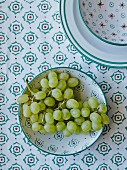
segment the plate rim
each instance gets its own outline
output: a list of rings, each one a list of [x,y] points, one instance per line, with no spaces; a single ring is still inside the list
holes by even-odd
[[[36,147],[34,148],[37,148],[42,151],[49,154],[57,156],[66,156],[75,155],[80,153],[84,151],[90,147],[99,139],[102,134],[103,130],[105,126],[101,129],[99,130],[101,131],[99,135],[93,143],[87,147],[75,153],[65,154],[61,154],[53,153],[46,151],[41,148],[40,148],[36,145],[35,144],[33,141],[31,141],[24,130],[23,126],[22,128],[21,118],[20,107],[21,109],[21,104],[19,104],[18,109],[18,117],[21,129],[23,133],[30,143]],[[91,80],[95,82],[97,86],[100,90],[104,98],[104,102],[107,106],[107,102],[106,97],[103,91],[99,85],[96,81],[97,80],[95,80],[89,75],[83,71],[79,70],[80,69],[76,69],[69,67],[55,67],[51,68],[40,73],[32,79],[29,83],[30,85],[34,80],[35,78],[39,77],[42,73],[46,73],[48,71],[57,69],[61,68],[65,69],[69,69],[81,72],[91,79]],[[27,87],[25,87],[26,88],[22,91],[22,95],[27,89]]]
[[[92,61],[97,64],[101,64],[99,65],[113,68],[127,68],[127,62],[113,62],[101,59],[93,55],[86,51],[86,49],[85,49],[82,47],[81,47],[72,34],[69,28],[68,24],[66,24],[66,26],[68,29],[67,31],[66,27],[65,29],[64,22],[66,23],[66,19],[65,15],[66,17],[66,12],[65,8],[66,4],[66,0],[61,0],[60,2],[60,6],[61,20],[62,26],[65,33],[69,40],[74,46],[81,55],[82,53],[83,58],[85,56]],[[68,32],[69,30],[69,34],[68,36]],[[74,45],[75,42],[76,45]],[[73,1],[75,0],[71,0]],[[64,19],[65,21],[63,21]],[[74,40],[74,43],[73,42]]]

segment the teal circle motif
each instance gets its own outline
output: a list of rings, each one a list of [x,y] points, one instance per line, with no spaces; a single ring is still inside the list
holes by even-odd
[[[104,15],[100,14],[99,13],[98,18],[102,19],[104,17],[102,16]]]
[[[126,17],[125,13],[121,13],[121,18],[126,18]]]
[[[122,36],[127,36],[127,33],[123,33]]]
[[[91,24],[94,26],[96,26],[96,23],[94,22]]]
[[[106,32],[104,31],[101,32],[105,35],[106,35]]]
[[[110,7],[114,7],[114,3],[112,2],[110,2],[109,5]]]
[[[92,6],[92,3],[90,2],[89,1],[88,5],[91,9]]]
[[[114,29],[115,27],[112,23],[110,26],[111,29]]]

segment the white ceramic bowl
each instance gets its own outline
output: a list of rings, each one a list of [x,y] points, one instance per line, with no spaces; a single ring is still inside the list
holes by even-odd
[[[95,132],[91,132],[89,135],[79,134],[81,135],[76,135],[74,134],[69,137],[64,137],[63,133],[62,132],[58,132],[55,134],[49,134],[43,135],[38,132],[33,132],[30,126],[30,121],[23,116],[22,111],[22,107],[20,104],[19,109],[19,118],[21,125],[23,131],[25,135],[29,140],[31,142],[37,147],[41,150],[48,153],[59,155],[69,155],[77,153],[82,151],[93,144],[99,137],[101,134],[103,129],[100,130]],[[63,67],[65,68],[57,68],[51,69],[57,72],[66,72],[70,73],[71,76],[76,77],[80,80],[80,84],[74,91],[76,97],[77,95],[77,99],[86,100],[91,96],[96,96],[101,103],[106,103],[106,100],[104,95],[102,91],[95,81],[93,79],[83,72],[75,69],[69,68]],[[43,72],[36,77],[30,82],[30,86],[35,88],[39,88],[40,86],[40,80],[47,75],[50,70]],[[27,93],[28,91],[27,87],[24,91],[24,93]]]
[[[108,43],[115,45],[127,45],[127,0],[120,1],[118,0],[108,0],[110,1],[104,0],[90,0],[92,1],[86,0],[79,0],[79,9],[81,13],[82,18],[84,21],[86,25],[93,34],[102,40]]]

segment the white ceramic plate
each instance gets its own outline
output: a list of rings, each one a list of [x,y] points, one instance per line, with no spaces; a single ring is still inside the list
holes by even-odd
[[[117,46],[106,43],[100,40],[91,33],[85,25],[82,19],[80,14],[78,0],[61,0],[60,2],[61,18],[63,27],[68,37],[71,42],[77,49],[81,54],[89,58],[95,62],[99,63],[102,65],[104,65],[112,67],[118,67],[122,68],[127,67],[127,46]]]
[[[27,138],[37,147],[42,151],[57,155],[69,155],[77,153],[82,151],[93,144],[99,137],[101,134],[103,129],[100,130],[95,132],[94,131],[87,135],[82,134],[76,135],[74,134],[69,137],[64,137],[63,133],[59,132],[54,135],[52,134],[48,134],[44,135],[37,132],[32,131],[29,119],[27,119],[23,116],[22,115],[22,106],[20,106],[19,109],[19,116],[22,129]],[[98,99],[100,103],[105,103],[106,105],[106,100],[104,95],[102,91],[95,81],[90,77],[83,72],[74,69],[68,68],[55,68],[55,71],[60,72],[69,72],[73,77],[77,77],[80,81],[81,82],[79,86],[75,90],[75,97],[78,92],[78,96],[77,94],[79,100],[86,100],[91,96],[96,96]],[[40,74],[30,82],[30,86],[35,88],[39,88],[40,86],[40,80],[44,77],[46,77],[49,71],[47,71]],[[24,93],[28,92],[26,87]]]
[[[100,2],[97,0],[92,1],[84,0],[78,0],[79,2],[79,7],[81,15],[85,25],[88,27],[89,31],[94,34],[98,38],[107,43],[109,43],[113,45],[122,45],[120,46],[126,45],[127,47],[127,33],[126,24],[125,24],[127,20],[126,15],[127,17],[127,9],[125,8],[127,5],[127,1],[122,2],[117,0],[116,1],[108,0],[101,0]]]

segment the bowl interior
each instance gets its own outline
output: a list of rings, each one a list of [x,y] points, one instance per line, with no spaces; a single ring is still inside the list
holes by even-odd
[[[85,24],[89,29],[92,33],[100,39],[108,43],[116,45],[127,45],[127,23],[126,25],[127,17],[127,1],[118,1],[112,0],[114,1],[108,0],[110,1],[102,0],[96,0],[92,1],[84,0],[79,0],[79,7],[83,21],[85,22]]]
[[[81,135],[76,135],[74,134],[69,137],[64,137],[63,133],[62,132],[58,132],[54,135],[50,134],[43,135],[38,132],[33,132],[31,128],[30,121],[30,120],[25,118],[22,114],[22,106],[20,106],[19,111],[20,122],[22,127],[23,131],[28,139],[37,147],[42,150],[46,152],[58,155],[67,155],[76,153],[81,151],[85,149],[94,143],[102,133],[102,129],[96,132],[92,132],[88,135],[80,134]],[[102,91],[95,81],[93,80],[87,75],[83,72],[74,69],[66,68],[55,68],[54,70],[59,73],[60,72],[68,72],[73,77],[77,77],[80,81],[80,85],[74,89],[75,97],[76,95],[78,100],[86,100],[91,96],[96,96],[101,103],[106,103],[105,97]],[[46,76],[48,74],[49,70],[40,74],[30,82],[31,87],[39,88],[40,86],[40,80]],[[28,93],[27,88],[26,88],[24,92],[24,93]]]

